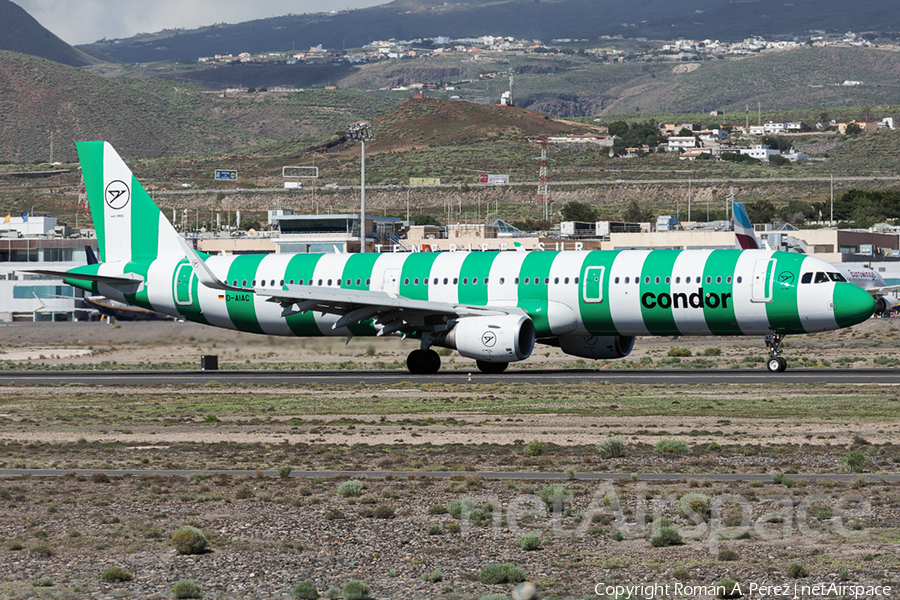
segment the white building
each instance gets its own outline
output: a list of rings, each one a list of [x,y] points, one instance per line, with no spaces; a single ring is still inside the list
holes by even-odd
[[[762,144],[747,148],[741,148],[737,151],[742,155],[746,155],[764,162],[769,162],[769,158],[774,155],[780,155],[780,152],[776,149],[771,149],[768,145]]]
[[[9,222],[0,224],[0,235],[7,236],[8,231],[14,237],[41,236],[48,235],[52,233],[57,224],[57,218],[50,216],[42,216],[26,214],[18,217],[11,217]]]
[[[686,136],[682,137],[676,136],[672,136],[667,139],[667,151],[670,152],[685,152],[684,151],[699,147],[699,143],[694,136]]]

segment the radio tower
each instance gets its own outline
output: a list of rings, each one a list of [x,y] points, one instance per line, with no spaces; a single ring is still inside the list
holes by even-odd
[[[79,192],[76,208],[75,221],[75,228],[78,229],[78,218],[80,214],[88,216],[90,213],[86,190],[83,178],[82,179],[81,188]]]
[[[546,137],[536,141],[541,147],[541,151],[539,175],[536,202],[543,207],[543,220],[549,220],[550,212],[551,196],[549,188],[548,175],[548,168],[547,149],[549,145],[549,141]]]

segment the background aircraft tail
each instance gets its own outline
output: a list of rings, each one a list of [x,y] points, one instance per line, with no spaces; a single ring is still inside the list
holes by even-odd
[[[749,218],[746,208],[742,202],[733,202],[733,215],[734,229],[736,241],[736,247],[740,249],[757,249],[761,248],[758,238],[756,236]]]
[[[102,262],[132,262],[148,264],[163,255],[180,254],[180,246],[177,241],[178,234],[111,145],[102,141],[89,141],[76,144]]]

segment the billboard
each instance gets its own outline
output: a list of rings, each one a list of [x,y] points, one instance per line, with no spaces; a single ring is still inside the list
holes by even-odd
[[[410,185],[415,186],[419,186],[440,185],[442,179],[438,178],[410,177]]]
[[[479,177],[479,182],[489,184],[509,184],[509,175],[505,174],[481,174]]]
[[[237,181],[237,170],[216,169],[215,174],[215,181]]]

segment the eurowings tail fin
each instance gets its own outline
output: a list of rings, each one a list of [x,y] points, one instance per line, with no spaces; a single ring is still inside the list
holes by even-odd
[[[103,140],[76,143],[95,231],[97,236],[101,262],[132,262],[148,264],[164,255],[180,253],[181,247],[177,242],[178,234],[111,145]]]
[[[743,249],[757,249],[761,248],[759,241],[755,234],[754,230],[745,206],[742,202],[733,202],[733,217],[736,248]]]

